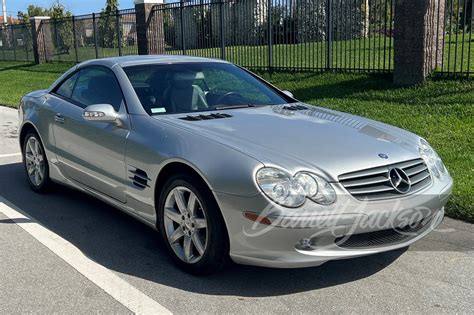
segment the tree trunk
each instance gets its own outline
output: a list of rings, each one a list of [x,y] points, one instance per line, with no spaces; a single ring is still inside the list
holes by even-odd
[[[362,36],[364,37],[368,37],[369,33],[370,21],[370,7],[369,0],[363,0],[362,3],[361,14],[363,15],[362,28]],[[415,1],[417,0],[413,0]]]

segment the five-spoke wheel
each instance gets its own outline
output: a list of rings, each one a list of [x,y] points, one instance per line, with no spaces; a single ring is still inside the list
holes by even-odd
[[[185,271],[195,274],[207,274],[215,272],[224,266],[228,256],[228,237],[226,227],[217,204],[211,192],[205,183],[196,176],[188,174],[176,174],[167,180],[159,197],[158,214],[159,229],[174,260]]]
[[[176,255],[185,262],[190,263],[194,263],[200,260],[205,251],[207,246],[208,234],[206,217],[200,201],[194,193],[186,187],[182,186],[177,186],[170,191],[166,199],[164,213],[164,223],[168,241]]]
[[[31,187],[36,191],[43,192],[48,189],[50,185],[49,170],[48,163],[44,149],[42,144],[37,134],[33,132],[31,132],[26,135],[23,145],[23,159],[25,168],[29,181]]]
[[[31,182],[36,186],[41,185],[45,175],[44,154],[38,140],[37,140],[35,136],[31,136],[26,143],[25,151],[26,169]]]

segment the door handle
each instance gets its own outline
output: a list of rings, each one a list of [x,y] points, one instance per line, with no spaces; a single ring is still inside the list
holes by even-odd
[[[60,113],[56,113],[54,117],[55,122],[60,123],[64,123],[65,120],[63,115]]]

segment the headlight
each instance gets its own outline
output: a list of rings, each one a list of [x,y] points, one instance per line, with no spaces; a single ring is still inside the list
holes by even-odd
[[[283,206],[290,207],[298,207],[304,204],[306,198],[309,198],[318,203],[323,204],[329,204],[334,202],[336,198],[335,192],[331,185],[324,180],[313,174],[307,173],[299,173],[294,177],[282,170],[274,168],[263,168],[258,171],[256,176],[257,184],[270,199]]]
[[[421,156],[427,165],[430,171],[435,177],[440,178],[447,174],[447,170],[443,163],[441,159],[431,146],[430,146],[426,140],[422,139],[420,141],[419,151]]]
[[[257,183],[266,195],[272,200],[281,205],[288,207],[300,207],[305,201],[305,192],[299,183],[289,174],[280,169],[272,168],[262,168],[257,173]]]
[[[296,181],[301,185],[301,186],[305,192],[306,197],[311,197],[315,196],[318,192],[318,183],[314,177],[310,174],[306,173],[300,173],[295,176]]]
[[[298,173],[295,178],[305,191],[307,197],[319,204],[328,205],[334,203],[336,199],[336,194],[333,188],[328,182],[321,178],[313,174],[309,173]]]

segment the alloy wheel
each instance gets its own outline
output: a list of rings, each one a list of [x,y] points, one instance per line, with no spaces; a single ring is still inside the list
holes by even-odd
[[[45,162],[44,153],[42,149],[41,145],[35,136],[31,136],[27,141],[25,149],[25,160],[27,172],[30,180],[32,184],[36,186],[40,186],[43,182],[45,177]]]
[[[209,235],[208,230],[206,215],[201,202],[194,192],[188,188],[183,186],[177,186],[170,191],[166,198],[164,210],[164,225],[167,239],[174,252],[182,261],[192,264],[198,262],[203,256],[207,248]]]

